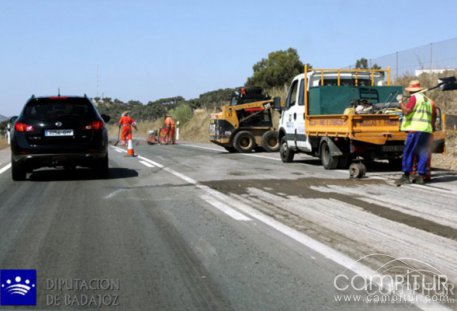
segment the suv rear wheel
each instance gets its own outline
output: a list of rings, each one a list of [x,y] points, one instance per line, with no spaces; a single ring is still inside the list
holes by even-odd
[[[93,168],[96,175],[100,177],[107,177],[109,172],[109,159],[107,154],[104,158],[98,159],[94,162]]]
[[[11,169],[12,175],[12,179],[15,181],[22,181],[26,179],[26,170],[24,166],[14,161],[11,161],[12,166]]]

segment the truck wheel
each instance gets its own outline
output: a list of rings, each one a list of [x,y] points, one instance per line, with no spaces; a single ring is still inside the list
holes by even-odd
[[[288,163],[292,162],[295,154],[295,152],[289,148],[286,137],[285,136],[281,138],[280,151],[280,156],[283,163]]]
[[[350,165],[351,161],[351,157],[347,155],[342,155],[344,156],[340,156],[338,160],[338,169],[348,169]]]
[[[323,141],[321,145],[321,150],[320,155],[322,164],[326,170],[336,169],[338,166],[339,158],[331,155],[330,149],[327,142]]]
[[[12,164],[11,169],[12,175],[12,179],[15,181],[22,181],[26,179],[26,171],[23,165],[16,163],[18,162],[12,161],[11,164]]]
[[[264,150],[268,152],[274,152],[278,151],[280,146],[279,143],[278,137],[278,133],[275,131],[270,130],[266,132],[262,135],[261,144]]]
[[[247,153],[252,152],[252,151],[256,146],[255,142],[255,138],[253,134],[248,131],[240,131],[235,135],[233,143],[234,146],[237,151],[243,153]]]

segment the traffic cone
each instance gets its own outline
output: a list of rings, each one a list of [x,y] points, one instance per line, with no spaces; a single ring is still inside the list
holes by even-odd
[[[128,142],[127,152],[128,156],[133,156],[131,157],[135,156],[134,150],[133,148],[133,144],[131,139],[129,139]]]

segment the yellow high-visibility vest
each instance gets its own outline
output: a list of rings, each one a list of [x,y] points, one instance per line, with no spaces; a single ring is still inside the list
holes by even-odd
[[[416,103],[413,109],[409,114],[404,116],[402,122],[400,130],[403,131],[415,131],[431,133],[433,132],[432,125],[432,104],[430,99],[426,97],[422,94],[411,95],[416,97]]]

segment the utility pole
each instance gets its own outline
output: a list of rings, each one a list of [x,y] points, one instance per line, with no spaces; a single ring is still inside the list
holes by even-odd
[[[430,43],[430,72],[433,68],[433,55],[432,57],[433,53],[432,55],[433,51],[433,43]]]
[[[100,85],[99,80],[99,64],[97,64],[97,70],[96,75],[97,73],[96,89],[96,95],[98,98],[99,94],[99,83]]]
[[[398,62],[398,58],[399,54],[397,50],[396,55],[396,75],[395,79],[397,82],[398,78],[398,64],[399,66]]]

